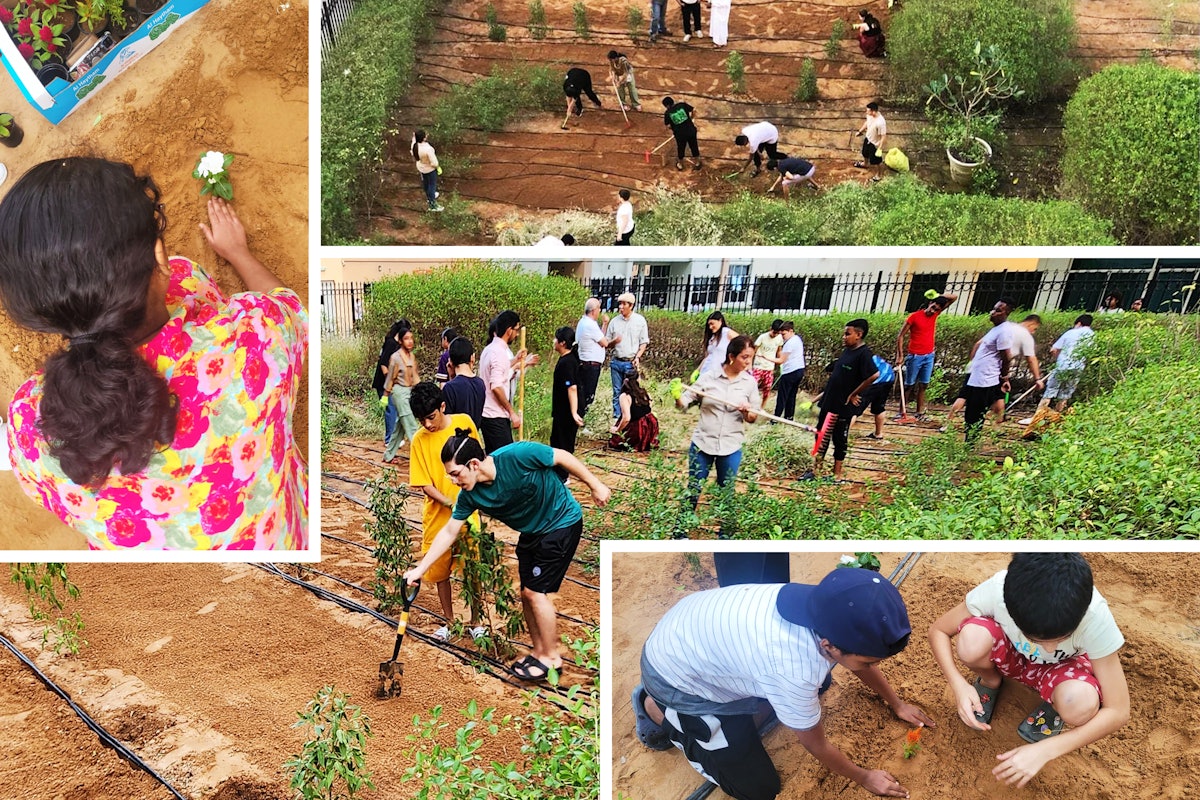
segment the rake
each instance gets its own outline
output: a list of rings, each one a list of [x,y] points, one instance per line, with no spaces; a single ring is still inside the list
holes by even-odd
[[[646,164],[649,164],[651,159],[651,155],[659,152],[659,151],[673,140],[674,136],[672,135],[665,140],[653,149],[654,150],[647,149],[644,154],[644,160]],[[660,162],[665,162],[665,155],[660,158]]]
[[[616,94],[618,103],[625,121],[625,129],[627,130],[632,127],[631,123],[626,113],[625,105],[618,90],[615,76],[610,71],[610,80],[614,89],[614,93]]]

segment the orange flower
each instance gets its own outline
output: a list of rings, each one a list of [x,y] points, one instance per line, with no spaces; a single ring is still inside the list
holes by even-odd
[[[908,732],[906,736],[906,740],[908,744],[915,744],[919,742],[921,735],[922,728],[916,728]]]

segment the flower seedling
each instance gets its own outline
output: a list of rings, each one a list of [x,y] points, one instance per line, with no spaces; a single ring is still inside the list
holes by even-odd
[[[911,759],[921,748],[920,739],[923,728],[916,728],[907,733],[905,742],[903,746],[903,755],[905,759]]]
[[[231,202],[233,198],[232,186],[229,180],[228,169],[234,157],[232,154],[227,154],[216,151],[208,151],[201,156],[193,172],[193,177],[204,182],[200,192],[201,196],[208,195],[214,195]]]
[[[874,571],[879,571],[881,567],[880,561],[875,554],[868,552],[859,552],[852,556],[848,555],[842,555],[837,566],[839,568],[862,568]]]

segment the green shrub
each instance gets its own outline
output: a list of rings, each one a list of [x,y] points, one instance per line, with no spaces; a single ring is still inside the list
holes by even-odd
[[[529,19],[527,27],[531,37],[536,40],[541,40],[545,38],[548,32],[547,18],[543,4],[541,0],[531,0],[528,5]]]
[[[985,46],[995,45],[1002,51],[1016,85],[1026,90],[1025,101],[1034,102],[1051,96],[1076,74],[1077,68],[1068,56],[1075,43],[1075,24],[1070,0],[908,0],[894,17],[888,32],[888,59],[901,96],[923,99],[923,87],[944,75],[967,75],[974,67],[973,51],[977,40]]]
[[[331,686],[324,686],[303,711],[296,714],[300,718],[292,727],[309,727],[309,736],[300,754],[288,760],[283,769],[291,775],[290,787],[302,800],[352,800],[362,789],[375,788],[365,764],[365,742],[372,734],[368,717],[364,716],[359,708],[348,703],[349,697]]]
[[[744,94],[746,90],[744,62],[743,58],[739,52],[735,51],[731,51],[726,60],[726,68],[727,74],[730,79],[734,92],[740,94]]]
[[[485,7],[485,20],[488,26],[488,37],[491,42],[505,42],[507,38],[507,30],[505,26],[499,23],[498,16],[494,4],[489,2]]]
[[[641,8],[636,6],[629,6],[626,11],[627,30],[635,45],[645,28],[645,19]]]
[[[1146,63],[1111,66],[1081,82],[1066,108],[1064,123],[1063,192],[1092,212],[1113,221],[1118,237],[1127,244],[1185,245],[1197,243],[1197,227],[1200,216],[1200,122],[1200,75]]]
[[[817,95],[817,77],[815,65],[811,58],[805,58],[802,63],[799,78],[799,83],[793,95],[793,99],[798,102],[806,102],[814,100]]]
[[[378,604],[379,611],[386,614],[402,610],[406,587],[402,574],[416,565],[409,533],[409,525],[405,515],[406,487],[395,482],[395,470],[385,469],[381,476],[367,482],[365,487],[369,495],[368,509],[373,515],[365,521],[365,531],[375,543],[374,552],[376,563],[372,585],[372,594]]]
[[[845,21],[839,18],[833,21],[830,37],[829,37],[824,46],[824,52],[827,59],[832,59],[836,57],[840,49],[841,40],[845,37],[846,26]]]
[[[321,239],[324,244],[355,242],[355,215],[372,200],[379,187],[368,182],[383,162],[383,146],[388,118],[398,97],[405,95],[414,78],[416,44],[430,33],[436,10],[440,8],[443,0],[412,0],[400,3],[389,0],[364,0],[357,5],[343,26],[336,44],[321,61]]]
[[[454,262],[422,274],[410,274],[386,278],[373,284],[361,326],[366,342],[381,342],[391,324],[400,317],[409,319],[417,336],[417,352],[422,375],[430,375],[440,351],[440,332],[450,324],[475,345],[477,355],[487,343],[485,336],[490,320],[503,309],[517,310],[527,330],[527,347],[535,353],[549,346],[555,329],[565,321],[578,319],[589,292],[573,280],[557,276],[538,276],[501,262]]]
[[[451,233],[458,237],[469,238],[478,235],[481,225],[479,216],[472,210],[470,203],[460,198],[456,191],[449,196],[443,196],[439,201],[443,207],[443,211],[430,214],[429,219],[431,227]]]
[[[68,616],[63,615],[65,604],[80,597],[80,589],[68,579],[66,564],[61,563],[15,563],[10,565],[10,581],[24,588],[31,619],[42,626],[40,645],[43,650],[50,649],[53,653],[76,655],[88,642],[82,637],[85,626],[78,611]]]
[[[719,205],[704,202],[700,195],[686,191],[673,192],[659,185],[650,206],[651,210],[636,214],[636,243],[652,245],[714,245],[723,243],[723,235],[715,219]]]
[[[574,27],[576,34],[584,40],[589,40],[591,37],[587,14],[586,4],[581,0],[575,0],[573,7]]]
[[[507,68],[496,66],[488,76],[467,84],[455,85],[429,109],[432,119],[431,136],[442,141],[459,141],[469,131],[496,131],[502,129],[514,115],[526,110],[552,110],[560,107],[562,98],[560,81],[556,73],[548,66],[515,66]]]
[[[378,355],[382,334],[377,342],[370,342],[363,336],[341,337],[323,337],[321,349],[321,387],[323,396],[358,397],[368,390],[373,380],[372,365]]]

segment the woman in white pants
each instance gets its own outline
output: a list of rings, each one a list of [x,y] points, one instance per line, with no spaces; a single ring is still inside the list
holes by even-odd
[[[728,36],[728,23],[731,4],[731,0],[707,0],[710,10],[710,36],[716,49],[726,45]]]

